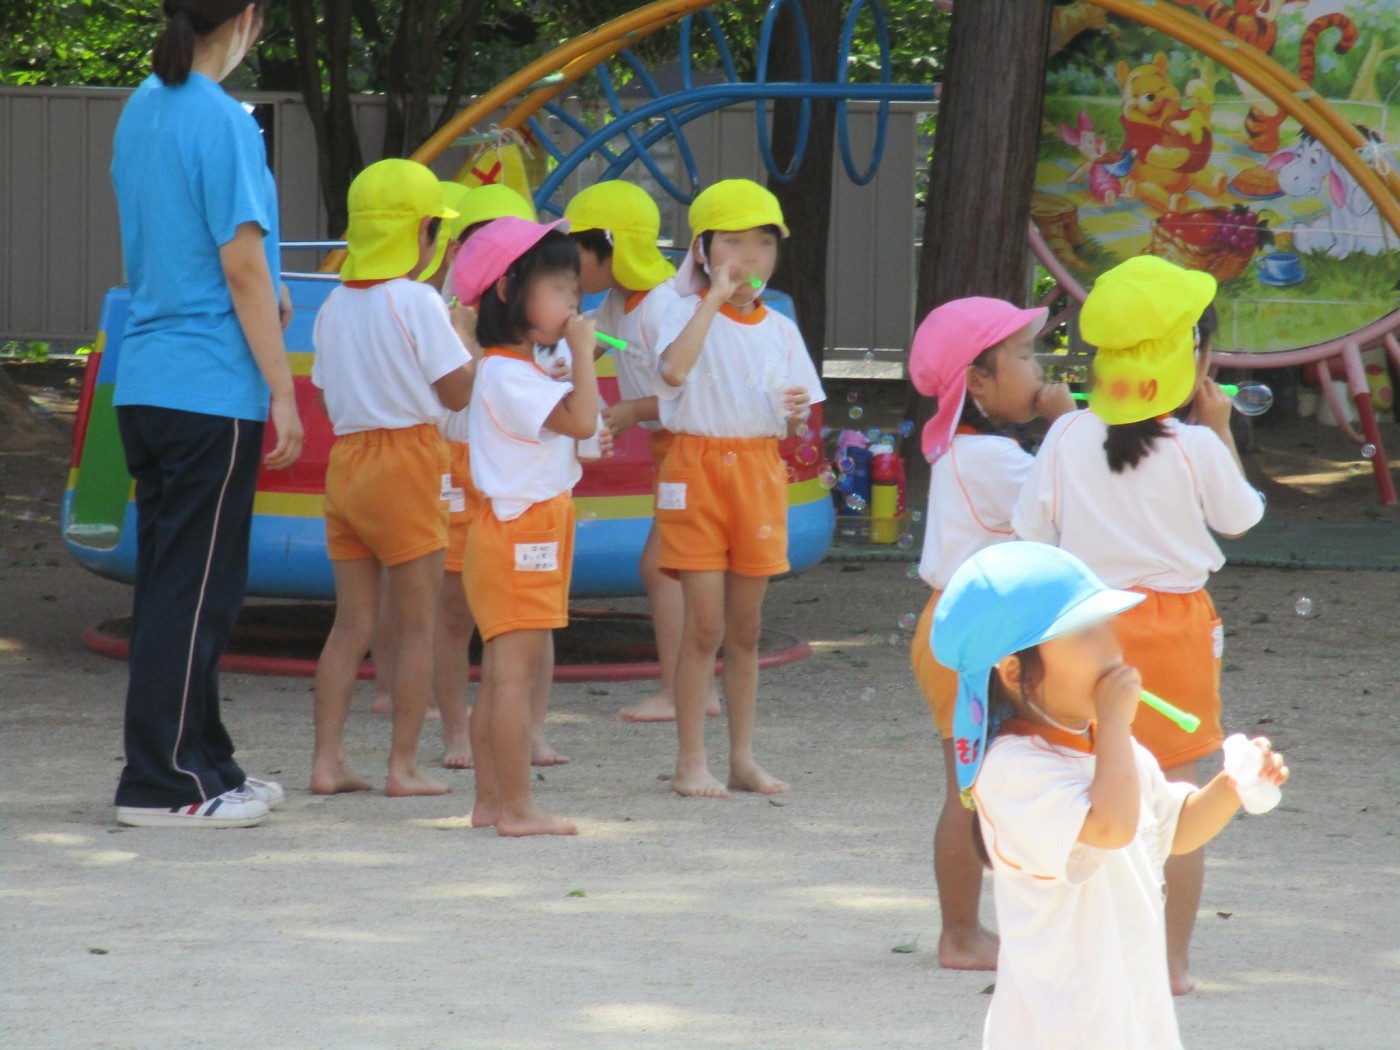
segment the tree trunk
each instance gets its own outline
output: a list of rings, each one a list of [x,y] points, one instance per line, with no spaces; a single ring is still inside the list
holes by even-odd
[[[317,150],[318,179],[327,213],[327,237],[342,237],[348,224],[347,195],[351,181],[365,165],[352,113],[350,82],[351,8],[348,0],[324,0],[324,46],[318,26],[315,0],[291,0],[289,7],[295,41],[300,86],[314,130]],[[322,91],[321,68],[323,58],[330,91]]]
[[[811,121],[804,162],[792,180],[786,184],[770,177],[768,184],[779,200],[792,235],[783,245],[773,281],[774,286],[792,295],[800,330],[820,373],[825,351],[827,303],[827,265],[835,137],[835,102],[814,100],[811,104]],[[842,5],[834,0],[817,0],[804,5],[810,37],[814,79],[829,79],[835,69],[843,20]],[[773,106],[772,146],[779,167],[790,161],[799,128],[800,102],[784,99]],[[797,47],[792,45],[773,47],[767,77],[772,81],[797,81],[802,73]]]
[[[968,295],[996,296],[1020,303],[1027,299],[1027,234],[1041,124],[1043,87],[1050,40],[1052,0],[960,0],[953,9],[931,169],[920,265],[916,315],[920,320],[936,305]],[[922,423],[933,411],[934,401],[913,395],[913,416]]]

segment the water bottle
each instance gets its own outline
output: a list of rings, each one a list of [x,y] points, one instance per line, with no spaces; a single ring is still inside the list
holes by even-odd
[[[1281,790],[1279,786],[1261,776],[1264,760],[1264,754],[1242,734],[1234,734],[1226,739],[1223,744],[1225,772],[1234,780],[1237,792],[1246,811],[1251,814],[1264,814],[1275,808],[1281,800]]]

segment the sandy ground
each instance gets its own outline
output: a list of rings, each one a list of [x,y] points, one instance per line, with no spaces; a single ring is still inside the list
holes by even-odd
[[[471,796],[470,773],[448,774],[458,790],[444,799],[312,798],[305,790],[311,741],[308,680],[226,676],[226,713],[248,771],[282,780],[289,804],[261,829],[212,833],[117,829],[108,803],[120,765],[124,667],[83,651],[80,628],[128,611],[129,591],[80,571],[65,555],[54,523],[67,460],[60,446],[47,454],[0,453],[0,859],[0,1029],[5,1047],[422,1048],[916,1048],[977,1045],[991,976],[940,971],[929,845],[943,780],[928,716],[909,675],[900,614],[917,611],[925,595],[899,565],[829,565],[772,587],[767,621],[813,640],[811,660],[765,673],[760,689],[760,758],[795,785],[788,797],[712,803],[675,799],[660,778],[672,768],[673,730],[620,724],[614,709],[644,694],[646,684],[559,686],[550,717],[550,739],[575,759],[536,784],[542,800],[581,823],[578,840],[507,841],[463,827]],[[1398,575],[1227,569],[1212,586],[1229,628],[1225,678],[1228,728],[1270,734],[1295,770],[1281,809],[1264,818],[1239,817],[1212,849],[1194,962],[1201,989],[1178,1006],[1186,1046],[1227,1050],[1362,1050],[1393,1046],[1400,1023],[1400,824]],[[1322,449],[1293,448],[1269,463],[1293,488],[1299,515],[1365,521],[1374,498],[1333,437],[1310,426]],[[365,685],[349,732],[352,759],[381,776],[389,726],[370,715]],[[422,756],[436,758],[437,728],[428,728]],[[723,723],[711,723],[713,752],[723,755]],[[1311,597],[1314,616],[1296,616],[1297,597]]]

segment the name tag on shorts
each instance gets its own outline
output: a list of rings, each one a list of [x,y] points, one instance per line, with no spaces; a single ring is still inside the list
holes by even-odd
[[[1223,625],[1216,625],[1213,629],[1212,634],[1213,656],[1216,659],[1220,659],[1223,654],[1225,646],[1225,638]]]
[[[515,543],[515,570],[521,572],[558,572],[558,542],[548,542],[546,543]]]
[[[439,500],[449,504],[449,512],[454,513],[460,513],[465,511],[465,493],[464,489],[452,486],[452,474],[442,474]]]
[[[661,510],[686,510],[687,483],[661,482],[658,487],[656,506]]]

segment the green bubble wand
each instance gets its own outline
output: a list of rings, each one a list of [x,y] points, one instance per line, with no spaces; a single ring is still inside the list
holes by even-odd
[[[1143,690],[1141,694],[1142,702],[1166,717],[1187,733],[1194,733],[1199,729],[1201,722],[1199,718],[1178,708],[1149,691]]]

